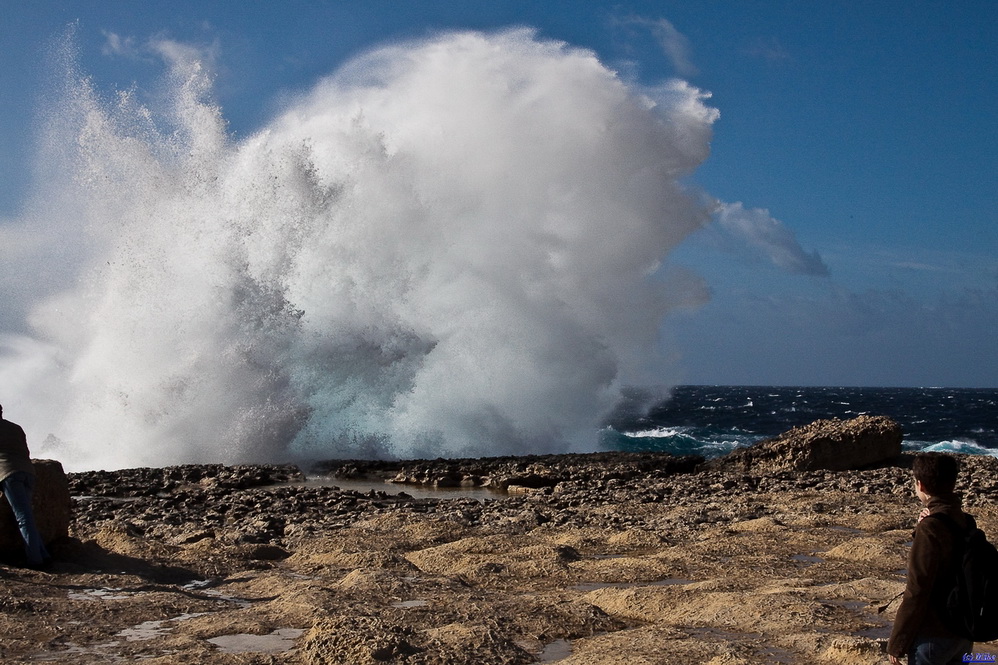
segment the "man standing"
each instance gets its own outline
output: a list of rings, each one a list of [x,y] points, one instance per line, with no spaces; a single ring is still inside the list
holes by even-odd
[[[25,544],[25,553],[28,566],[34,568],[44,567],[51,561],[35,522],[32,504],[35,476],[34,468],[31,462],[25,434],[22,428],[16,424],[2,418],[2,406],[0,406],[0,486],[10,505]]]
[[[954,493],[959,466],[955,457],[937,453],[919,454],[914,461],[913,470],[916,495],[924,506],[916,525],[912,546],[908,558],[908,569],[906,586],[888,644],[888,653],[892,665],[901,665],[907,660],[908,665],[947,665],[961,663],[964,654],[973,651],[973,642],[954,633],[943,624],[938,611],[940,597],[937,585],[945,583],[950,571],[955,569],[955,536],[944,518],[925,519],[930,515],[944,514],[964,530],[969,524],[969,517],[962,511],[960,498]]]

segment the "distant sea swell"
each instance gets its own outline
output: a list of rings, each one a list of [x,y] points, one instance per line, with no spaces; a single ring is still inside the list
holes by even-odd
[[[643,416],[627,413],[626,409],[612,417],[601,433],[601,444],[608,449],[630,451],[662,451],[677,454],[696,454],[711,458],[779,434],[791,428],[825,418],[851,418],[865,414],[890,416],[903,427],[905,450],[929,450],[998,456],[998,389],[784,387],[681,386],[674,389],[671,398],[659,404]]]

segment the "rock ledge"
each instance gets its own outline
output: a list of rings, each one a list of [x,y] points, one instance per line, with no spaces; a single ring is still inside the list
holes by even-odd
[[[864,415],[850,420],[832,419],[818,420],[806,425],[794,428],[774,438],[763,441],[750,448],[741,449],[712,462],[712,466],[735,469],[754,474],[787,471],[804,471],[827,470],[837,471],[860,469],[893,459],[901,455],[903,434],[900,425],[889,417]]]

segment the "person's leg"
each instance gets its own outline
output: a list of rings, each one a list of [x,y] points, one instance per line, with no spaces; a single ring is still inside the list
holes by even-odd
[[[23,472],[16,472],[4,480],[2,484],[3,491],[15,517],[25,544],[25,554],[29,566],[40,566],[50,558],[35,522],[33,513],[32,500],[35,479],[33,475]]]
[[[963,654],[973,651],[973,642],[962,638],[936,638],[918,638],[913,646],[909,656],[909,665],[955,665],[963,662]]]

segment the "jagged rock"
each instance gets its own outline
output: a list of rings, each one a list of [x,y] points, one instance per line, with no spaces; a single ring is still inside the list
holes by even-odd
[[[414,630],[396,624],[377,616],[340,616],[316,622],[304,638],[301,648],[302,660],[310,665],[374,665],[385,662],[402,662],[422,650],[411,643],[417,637]]]
[[[285,549],[275,545],[265,544],[261,544],[239,549],[240,552],[246,559],[260,561],[279,561],[287,558],[292,555]]]
[[[390,483],[443,487],[449,486],[478,487],[505,490],[511,485],[533,489],[550,488],[582,477],[587,484],[598,478],[602,483],[613,479],[625,480],[641,477],[666,477],[694,472],[705,459],[699,456],[676,456],[666,453],[603,452],[599,453],[573,453],[557,455],[533,455],[522,457],[489,457],[485,458],[389,461],[374,461],[352,460],[318,462],[313,469],[314,474],[335,478],[344,477],[378,478]]]
[[[68,532],[71,515],[71,501],[68,480],[60,462],[52,460],[32,460],[35,468],[36,482],[33,499],[34,515],[40,534],[47,544],[68,536]],[[0,552],[18,552],[22,550],[23,544],[15,519],[6,500],[0,498]]]
[[[819,420],[807,425],[794,428],[774,438],[763,441],[750,448],[739,449],[724,457],[713,461],[711,465],[745,472],[762,473],[813,471],[823,469],[836,471],[858,469],[898,457],[901,453],[902,433],[901,426],[887,416],[864,416],[849,420],[833,419]]]
[[[158,468],[139,468],[114,471],[86,471],[70,475],[70,489],[73,495],[83,494],[97,496],[132,497],[153,497],[164,492],[173,493],[181,487],[197,487],[206,491],[228,492],[234,489],[246,489],[303,480],[305,476],[295,464],[266,464],[225,466],[220,464],[190,465]]]
[[[370,665],[410,663],[414,665],[449,665],[455,663],[475,663],[479,665],[526,665],[537,660],[501,631],[492,626],[454,623],[418,631],[380,617],[368,616],[346,617],[342,616],[317,621],[303,639],[300,650],[301,660],[309,665]]]

